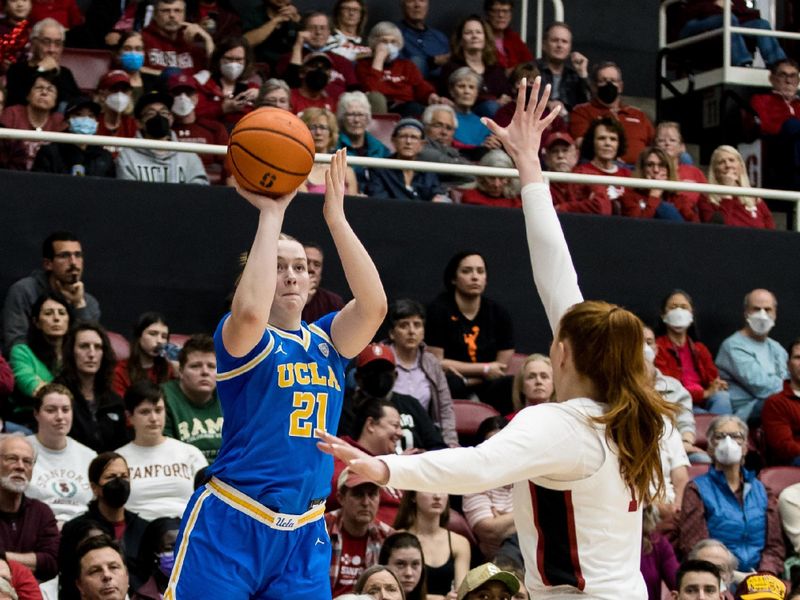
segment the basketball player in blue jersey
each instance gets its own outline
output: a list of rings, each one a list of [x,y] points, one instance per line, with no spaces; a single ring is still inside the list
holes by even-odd
[[[285,598],[331,599],[328,571],[332,554],[323,516],[333,470],[332,458],[316,448],[315,429],[336,431],[341,410],[345,364],[371,341],[387,310],[386,299],[377,270],[345,218],[343,206],[346,159],[344,150],[337,152],[326,175],[326,190],[323,212],[354,298],[340,311],[325,316],[310,325],[300,321],[310,285],[303,245],[281,233],[284,214],[296,192],[276,200],[239,189],[239,193],[260,211],[257,232],[232,302],[231,312],[222,319],[215,334],[218,389],[224,415],[222,448],[210,472],[211,480],[196,492],[185,511],[175,553],[175,563],[164,599],[171,600],[195,600],[205,598],[281,600]]]

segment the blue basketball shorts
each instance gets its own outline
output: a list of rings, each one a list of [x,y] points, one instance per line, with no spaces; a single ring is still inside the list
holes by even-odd
[[[283,600],[287,598],[307,598],[317,600],[331,600],[330,575],[331,547],[324,520],[324,503],[301,515],[291,515],[276,513],[223,482],[213,479],[196,491],[185,510],[175,549],[175,562],[164,600],[196,600],[200,598],[223,598],[227,600]]]

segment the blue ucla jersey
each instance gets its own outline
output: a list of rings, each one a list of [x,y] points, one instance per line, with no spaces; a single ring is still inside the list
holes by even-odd
[[[217,387],[224,417],[221,450],[208,472],[274,511],[299,515],[309,510],[311,502],[328,497],[333,469],[333,459],[316,448],[315,428],[336,433],[342,407],[346,359],[340,356],[330,338],[330,326],[337,313],[330,313],[309,326],[303,322],[299,331],[284,331],[269,325],[258,344],[245,357],[232,357],[223,346],[222,327],[229,315],[224,316],[214,335],[217,364]]]

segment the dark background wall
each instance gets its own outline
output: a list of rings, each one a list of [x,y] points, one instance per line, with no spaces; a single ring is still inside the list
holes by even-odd
[[[255,230],[256,212],[230,189],[148,184],[0,171],[3,234],[0,239],[0,296],[11,283],[40,265],[40,242],[52,229],[72,229],[82,237],[86,258],[85,285],[100,301],[106,326],[127,335],[138,313],[157,309],[167,314],[173,331],[185,333],[212,329],[225,309],[225,300],[236,273],[238,254],[249,246]],[[800,235],[788,232],[770,232],[702,225],[686,225],[607,217],[565,215],[562,221],[586,297],[621,303],[651,322],[657,315],[659,301],[671,288],[682,287],[695,297],[701,338],[715,350],[720,341],[741,325],[741,297],[754,286],[773,289],[781,302],[774,337],[785,343],[800,334],[800,289],[795,274]],[[515,210],[351,198],[347,202],[348,217],[378,265],[389,299],[409,296],[428,302],[442,289],[441,272],[450,255],[463,248],[473,248],[486,255],[489,272],[488,294],[511,310],[519,351],[545,351],[551,339],[540,303],[533,286],[521,212]],[[298,196],[287,213],[285,231],[303,240],[318,240],[328,251],[323,285],[346,294],[347,288],[321,214],[321,196]]]

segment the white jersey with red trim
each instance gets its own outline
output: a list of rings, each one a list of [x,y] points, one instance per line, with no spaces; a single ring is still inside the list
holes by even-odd
[[[472,493],[514,483],[514,518],[526,567],[526,584],[532,599],[588,597],[606,600],[644,599],[648,596],[640,570],[641,530],[641,508],[620,475],[618,457],[605,438],[604,429],[591,418],[602,415],[606,406],[588,398],[575,398],[559,404],[543,404],[521,410],[509,425],[478,447],[449,449],[412,456],[381,456],[390,469],[389,485],[401,489],[460,494]],[[553,331],[568,308],[583,300],[569,252],[546,183],[527,184],[521,192],[535,283]]]

